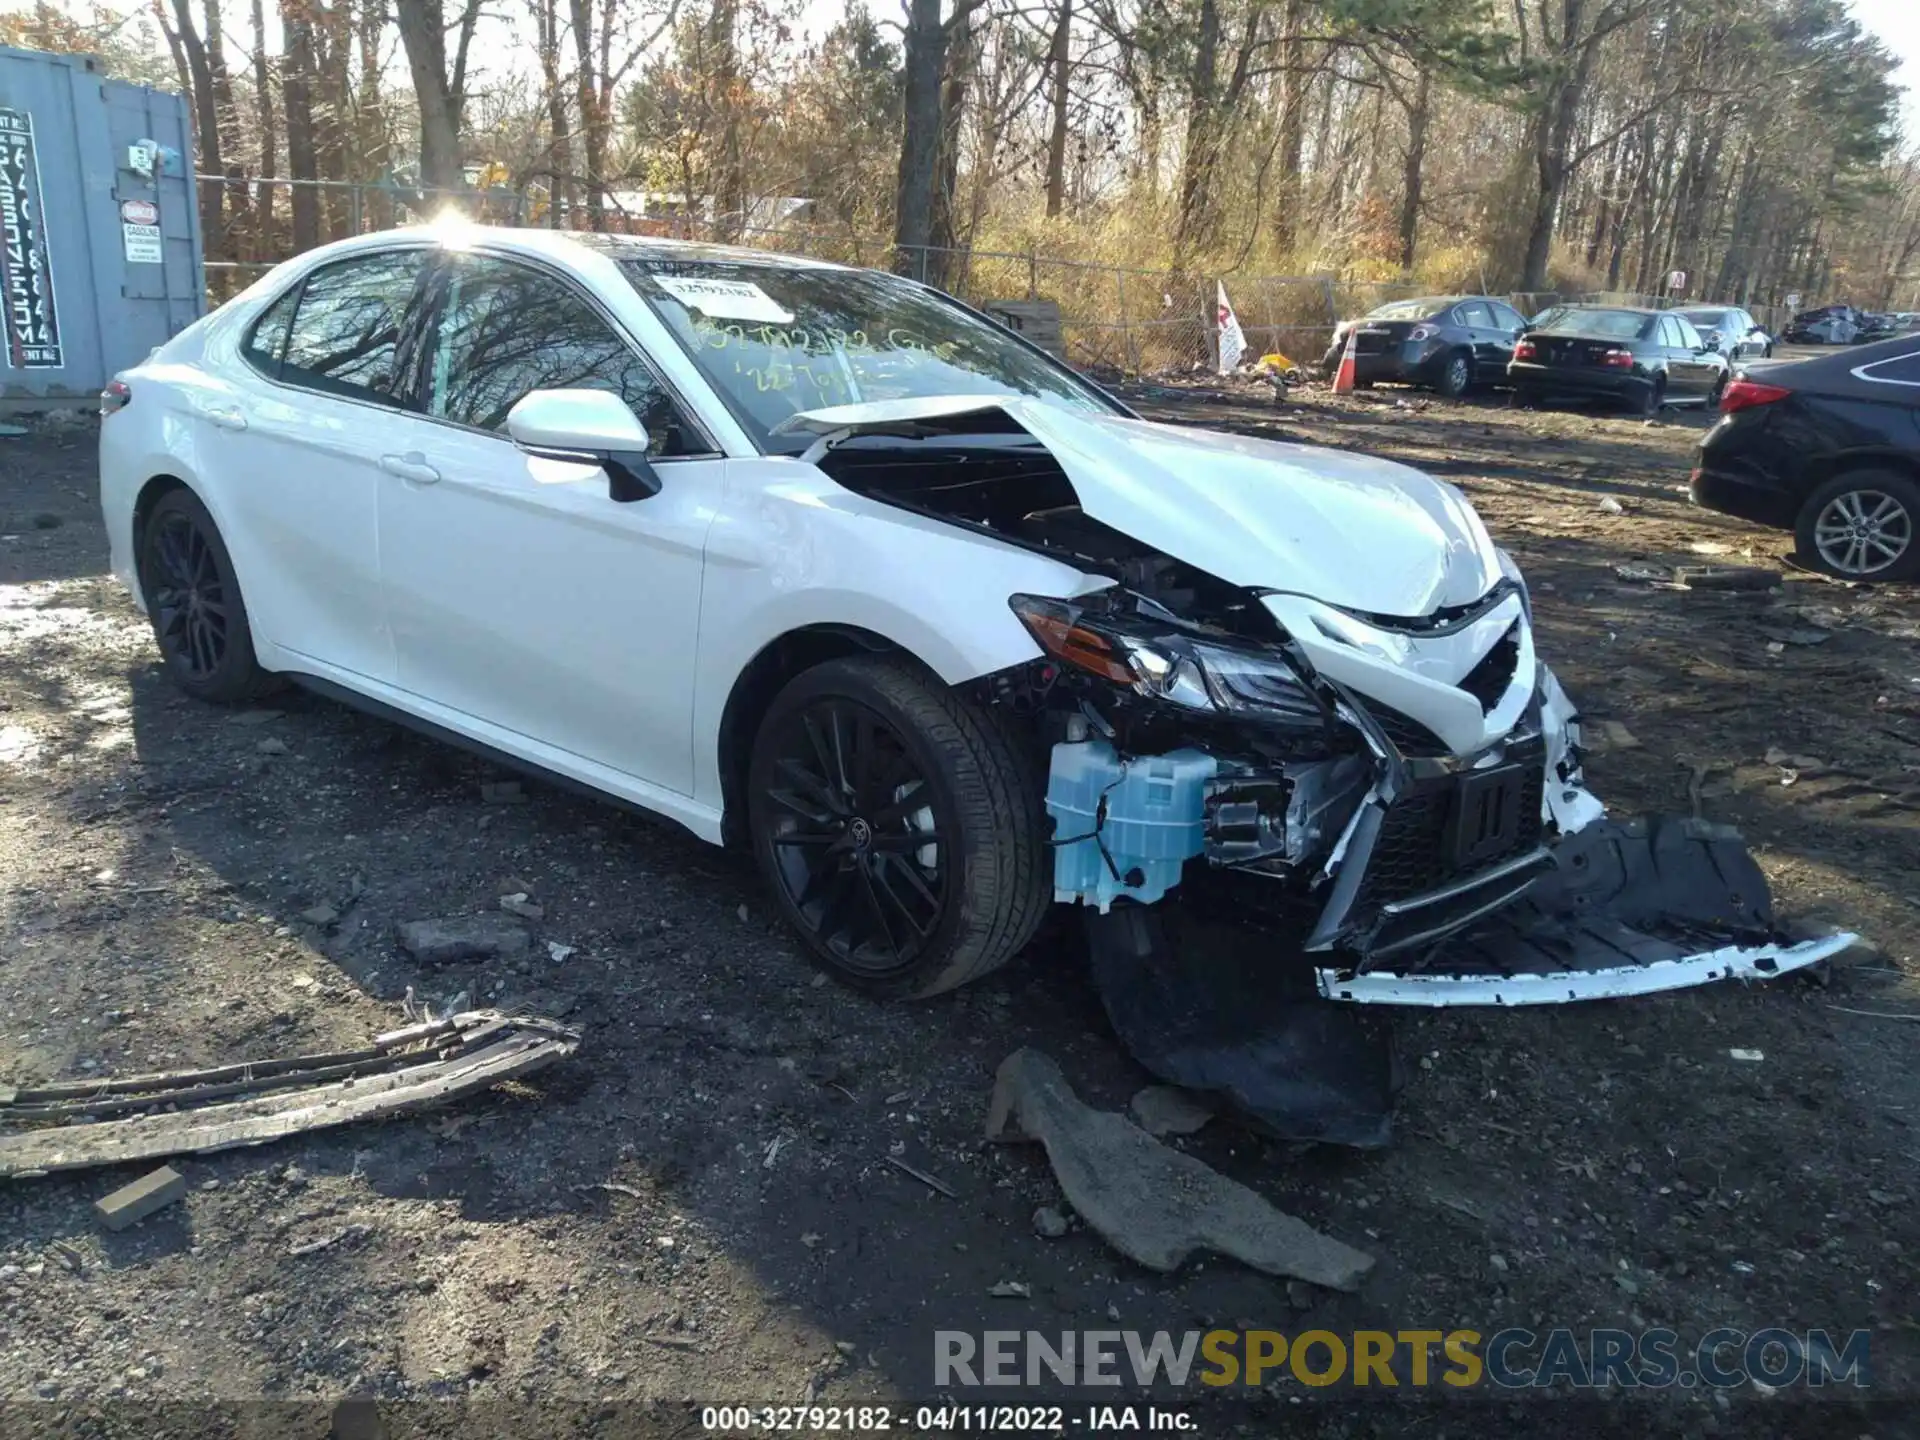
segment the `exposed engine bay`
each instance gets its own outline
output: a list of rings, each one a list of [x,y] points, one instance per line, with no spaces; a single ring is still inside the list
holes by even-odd
[[[1188,528],[1165,551],[1114,526],[1091,500],[1105,486],[1139,510],[1139,466],[1114,483],[1109,462],[1044,433],[1052,422],[1013,403],[820,432],[807,457],[852,492],[1065,560],[1089,578],[1079,595],[1009,597],[1042,656],[979,681],[981,696],[1025,725],[1044,765],[1056,901],[1085,906],[1094,977],[1118,1034],[1144,1065],[1170,1082],[1219,1092],[1280,1136],[1366,1146],[1386,1143],[1395,1076],[1384,1024],[1362,1007],[1561,1003],[1788,973],[1845,949],[1850,934],[1792,945],[1776,927],[1765,880],[1736,834],[1689,820],[1614,821],[1585,786],[1578,714],[1534,649],[1530,601],[1518,571],[1479,529],[1451,545],[1478,565],[1475,593],[1404,613],[1374,613],[1287,588],[1283,566],[1268,585],[1234,583],[1199,560]],[[1425,593],[1459,595],[1462,569],[1444,558]]]

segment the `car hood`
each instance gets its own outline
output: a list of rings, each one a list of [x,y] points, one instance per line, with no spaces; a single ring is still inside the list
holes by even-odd
[[[1500,557],[1479,517],[1459,489],[1395,462],[1351,453],[1088,413],[1018,397],[948,396],[831,407],[788,416],[775,433],[816,435],[811,459],[846,437],[944,425],[966,416],[1000,411],[1046,447],[1066,475],[1087,516],[1234,585],[1307,596],[1341,608],[1386,616],[1415,617],[1478,599],[1502,578]]]

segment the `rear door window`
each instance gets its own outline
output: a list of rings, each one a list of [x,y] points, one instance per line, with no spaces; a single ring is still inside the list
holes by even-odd
[[[1486,303],[1477,301],[1463,303],[1455,309],[1461,323],[1470,328],[1481,329],[1494,329],[1494,319],[1491,311]]]
[[[428,258],[422,249],[360,255],[322,268],[310,274],[301,288],[280,367],[281,382],[347,398],[391,405],[399,404],[395,375],[402,326]]]

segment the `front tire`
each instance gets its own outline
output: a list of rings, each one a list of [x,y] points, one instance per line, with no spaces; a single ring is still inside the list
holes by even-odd
[[[1049,860],[1040,788],[1032,766],[994,717],[900,658],[861,656],[827,662],[798,676],[776,697],[760,727],[749,763],[748,820],[754,855],[778,906],[818,967],[852,988],[883,998],[921,998],[954,988],[998,968],[1029,940],[1050,899]]]
[[[138,554],[142,593],[165,668],[176,685],[194,698],[214,703],[239,703],[256,697],[273,687],[273,676],[258,665],[245,604],[228,551],[208,510],[191,491],[176,487],[156,500],[140,532]]]
[[[1861,581],[1909,581],[1920,577],[1920,485],[1907,476],[1888,470],[1862,469],[1839,475],[1814,491],[1800,510],[1795,529],[1799,559],[1813,567],[1838,578]]]

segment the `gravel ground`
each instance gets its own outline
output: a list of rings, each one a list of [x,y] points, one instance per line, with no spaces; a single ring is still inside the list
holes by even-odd
[[[1124,1263],[1082,1227],[1044,1239],[1031,1217],[1061,1197],[1037,1152],[979,1140],[994,1066],[1020,1044],[1048,1051],[1088,1101],[1118,1110],[1145,1077],[1112,1042],[1073,945],[1052,932],[991,981],[927,1005],[880,1007],[814,980],[741,864],[668,828],[529,781],[520,804],[483,802],[484,763],[300,692],[237,714],[190,703],[163,683],[144,624],[106,574],[87,428],[0,440],[0,1082],[16,1084],[349,1046],[395,1023],[401,1000],[527,1006],[581,1025],[581,1054],[528,1082],[435,1114],[183,1162],[188,1198],[118,1235],[96,1226],[90,1203],[141,1169],[13,1182],[0,1196],[0,1399],[66,1402],[312,1400],[346,1396],[574,1401],[582,1425],[616,1401],[666,1401],[671,1434],[700,1429],[695,1402],[910,1403],[930,1396],[934,1329],[1588,1327],[1870,1329],[1879,1408],[1682,1388],[1579,1411],[1584,1425],[1686,1434],[1902,1434],[1919,1381],[1913,1024],[1920,934],[1920,595],[1837,585],[1788,570],[1772,593],[1683,592],[1616,575],[1624,563],[1782,563],[1786,538],[1688,508],[1682,485],[1700,420],[1652,423],[1375,392],[1341,400],[1313,389],[1276,408],[1256,386],[1142,392],[1153,414],[1390,454],[1462,484],[1531,577],[1545,650],[1589,718],[1618,724],[1589,779],[1618,811],[1690,808],[1746,831],[1788,914],[1858,928],[1872,943],[1817,979],[1529,1012],[1408,1014],[1396,1030],[1411,1071],[1393,1150],[1365,1155],[1273,1144],[1218,1123],[1183,1145],[1306,1220],[1380,1257],[1361,1292],[1343,1296],[1209,1262],[1165,1278]],[[1310,1390],[1289,1378],[1251,1395],[1173,1394],[1206,1433],[1529,1434],[1566,1412],[1458,1401],[1434,1412]],[[391,943],[397,921],[493,908],[517,891],[541,907],[531,959],[421,967]]]

